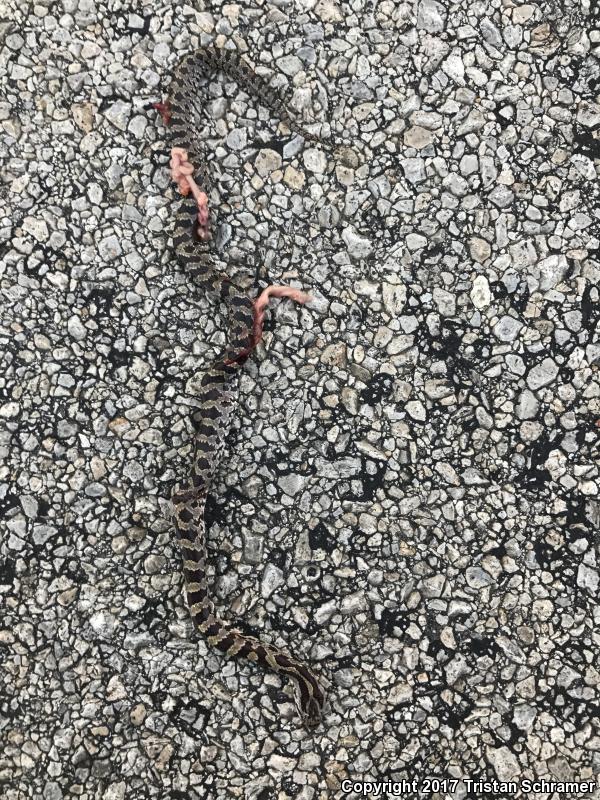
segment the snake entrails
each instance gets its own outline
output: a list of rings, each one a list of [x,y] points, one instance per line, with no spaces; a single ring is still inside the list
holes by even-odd
[[[189,477],[175,487],[172,497],[175,524],[182,553],[186,595],[193,621],[211,645],[229,656],[244,657],[274,671],[292,677],[298,685],[298,705],[305,725],[312,728],[320,723],[325,698],[322,686],[310,668],[276,647],[244,634],[218,618],[208,589],[206,571],[206,543],[204,513],[207,494],[222,453],[229,420],[235,400],[234,378],[259,338],[265,300],[258,306],[233,279],[217,270],[210,253],[207,198],[211,184],[203,150],[194,133],[204,108],[203,79],[220,70],[251,92],[261,104],[273,111],[294,131],[299,133],[306,139],[318,141],[291,118],[279,96],[236,52],[212,47],[196,51],[185,57],[175,69],[168,106],[156,104],[166,121],[170,119],[174,144],[172,166],[184,194],[195,185],[195,195],[184,199],[176,216],[174,239],[176,253],[189,275],[201,290],[218,293],[228,308],[228,344],[221,358],[208,369],[201,379],[197,411],[192,415],[196,428],[194,461]],[[271,294],[288,295],[302,302],[308,298],[297,292],[272,290]],[[201,194],[190,174],[193,170],[202,189]],[[194,236],[192,225],[195,218],[201,225]],[[189,188],[184,182],[189,175]]]

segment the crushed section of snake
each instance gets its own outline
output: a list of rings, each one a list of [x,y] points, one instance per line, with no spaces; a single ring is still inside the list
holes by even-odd
[[[188,158],[187,152],[183,149],[175,146],[171,151],[171,158],[170,163],[172,180],[178,184],[180,192],[185,196],[191,191],[198,207],[198,225],[196,232],[199,238],[203,241],[207,241],[211,236],[209,228],[209,220],[208,197],[198,186],[193,178],[194,168]]]
[[[299,691],[298,706],[305,725],[314,729],[321,720],[325,699],[324,690],[312,670],[280,649],[241,632],[217,618],[208,588],[206,572],[207,555],[204,514],[207,494],[224,448],[224,441],[235,399],[234,380],[240,367],[261,337],[265,310],[270,297],[288,297],[302,304],[311,298],[292,287],[270,286],[253,302],[234,280],[216,270],[210,251],[210,240],[208,198],[211,187],[206,161],[194,131],[203,109],[201,79],[219,70],[237,81],[264,105],[278,114],[290,128],[309,140],[319,141],[305,131],[290,117],[276,92],[234,51],[206,47],[185,57],[175,71],[169,104],[154,104],[165,122],[170,124],[175,142],[171,160],[172,174],[184,197],[177,214],[173,239],[177,255],[191,277],[201,289],[218,294],[228,307],[228,345],[220,360],[211,366],[201,379],[198,408],[193,417],[196,428],[194,461],[188,479],[177,484],[172,496],[175,524],[182,553],[186,595],[193,621],[211,645],[229,656],[243,657],[295,679]],[[194,223],[198,225],[195,238],[192,234]]]

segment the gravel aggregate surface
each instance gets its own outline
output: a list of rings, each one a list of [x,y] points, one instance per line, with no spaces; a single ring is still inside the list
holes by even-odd
[[[283,0],[193,4],[91,0],[4,0],[0,12],[0,791],[3,800],[234,798],[315,800],[370,796],[358,784],[369,781],[421,781],[402,797],[477,798],[485,795],[467,781],[600,781],[599,555],[600,311],[600,13],[595,2]],[[172,533],[171,486],[188,472],[193,450],[192,414],[200,376],[226,343],[223,309],[197,291],[174,258],[171,238],[177,194],[169,176],[169,131],[150,104],[166,97],[173,68],[190,50],[208,44],[236,49],[285,96],[294,116],[325,143],[305,142],[233,80],[216,75],[206,83],[202,136],[217,189],[210,202],[219,224],[214,253],[224,272],[247,277],[249,293],[272,283],[288,283],[314,296],[306,307],[280,301],[269,309],[265,338],[240,375],[239,402],[208,508],[210,580],[219,614],[308,662],[328,685],[329,703],[322,727],[309,733],[299,725],[291,684],[242,660],[227,660],[194,631],[183,596],[180,554]],[[497,797],[559,798],[541,789],[496,792]],[[423,794],[426,776],[458,781]]]

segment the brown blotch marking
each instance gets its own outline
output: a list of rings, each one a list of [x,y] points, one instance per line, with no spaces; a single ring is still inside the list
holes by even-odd
[[[204,436],[211,436],[215,434],[215,429],[212,427],[202,422],[197,425],[196,430],[196,434]]]
[[[253,648],[254,647],[252,643],[248,641],[244,641],[238,653],[242,657],[247,657],[250,652],[252,652]]]
[[[222,393],[218,388],[214,388],[207,391],[203,392],[202,396],[202,400],[209,400],[215,402],[220,402]]]
[[[191,591],[187,590],[187,595],[188,603],[190,607],[202,603],[206,596],[205,592],[199,591],[201,590]]]
[[[236,637],[232,633],[228,633],[215,644],[219,650],[226,653],[236,644]]]
[[[219,420],[221,415],[221,409],[214,407],[207,407],[203,412],[203,416],[215,420]]]
[[[189,509],[184,507],[184,508],[179,509],[178,514],[179,518],[182,522],[187,524],[193,520],[194,517],[193,513]]]
[[[197,624],[201,627],[211,618],[212,614],[212,609],[209,601],[205,600],[205,603],[194,612],[196,619]]]
[[[204,631],[204,635],[208,637],[215,637],[219,635],[222,630],[222,626],[219,622],[214,622]]]

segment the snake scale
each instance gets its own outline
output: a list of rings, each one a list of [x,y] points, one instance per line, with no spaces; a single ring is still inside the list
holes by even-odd
[[[257,310],[247,293],[230,277],[218,271],[211,255],[210,237],[201,235],[202,223],[206,224],[208,212],[191,196],[183,199],[175,218],[174,243],[176,254],[189,276],[201,290],[218,295],[227,307],[228,319],[227,345],[224,352],[201,378],[197,409],[192,416],[196,431],[193,464],[189,477],[176,485],[172,495],[176,532],[182,554],[186,596],[193,621],[210,645],[229,656],[242,657],[294,679],[298,688],[298,707],[306,728],[315,728],[321,720],[325,697],[322,686],[310,668],[280,649],[241,632],[218,618],[208,588],[206,570],[207,555],[204,514],[207,494],[224,449],[224,440],[235,401],[235,377],[257,341]],[[174,73],[168,105],[156,104],[171,128],[175,152],[187,154],[188,164],[193,162],[196,178],[206,199],[212,187],[204,153],[194,129],[199,128],[205,105],[205,79],[218,71],[232,78],[264,106],[273,111],[294,131],[311,141],[319,141],[291,118],[278,93],[250,67],[236,51],[208,47],[192,52],[180,62]],[[200,229],[194,233],[193,224],[195,217],[201,221]]]

